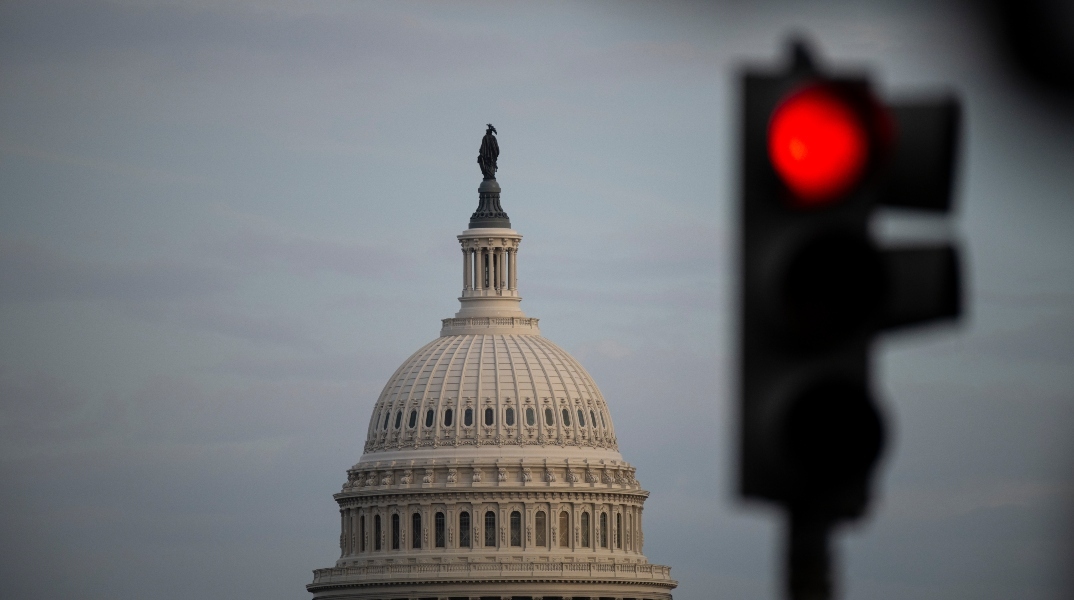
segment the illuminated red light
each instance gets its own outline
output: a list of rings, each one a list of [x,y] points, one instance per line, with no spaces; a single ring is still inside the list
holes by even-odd
[[[796,203],[805,207],[820,206],[837,199],[860,181],[869,157],[869,139],[867,129],[860,116],[846,100],[825,87],[813,86],[796,93],[783,102],[775,111],[769,125],[769,155],[774,168],[795,197]]]

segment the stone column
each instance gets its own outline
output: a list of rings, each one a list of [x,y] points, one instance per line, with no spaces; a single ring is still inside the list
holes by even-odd
[[[340,522],[341,528],[340,541],[340,545],[341,557],[345,555],[346,551],[345,547],[346,535],[346,524],[345,509],[340,508],[340,516],[341,520]]]
[[[463,279],[464,283],[463,290],[465,292],[471,289],[472,281],[472,274],[470,249],[465,247],[462,248],[463,260]]]
[[[508,277],[507,259],[508,257],[506,248],[500,248],[499,252],[501,268],[500,268],[498,281],[501,289],[507,289]]]
[[[354,554],[354,524],[353,522],[355,509],[348,508],[346,511],[346,548],[347,546],[346,554],[349,556]]]
[[[476,275],[475,280],[475,289],[479,291],[484,288],[484,250],[478,246],[474,252]]]
[[[637,510],[637,525],[638,529],[637,544],[637,551],[642,554],[643,550],[643,530],[642,523],[643,507],[639,506]]]
[[[505,267],[504,259],[503,248],[496,248],[496,262],[497,266],[496,273],[496,287],[498,291],[503,290],[503,283]]]
[[[513,290],[517,290],[517,248],[511,248],[509,251],[509,279],[510,277],[509,289]]]

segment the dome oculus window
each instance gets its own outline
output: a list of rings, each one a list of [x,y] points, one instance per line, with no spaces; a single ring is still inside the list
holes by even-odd
[[[473,408],[465,408],[464,415],[463,424],[468,427],[473,425]]]
[[[490,407],[485,409],[484,414],[484,422],[486,426],[491,426],[494,422],[494,410]]]
[[[447,408],[444,413],[444,426],[449,428],[452,424],[453,420],[453,412],[451,408]]]
[[[428,409],[426,414],[425,423],[425,427],[428,428],[432,427],[435,417],[435,413],[433,409]]]
[[[515,419],[514,408],[508,407],[505,412],[505,422],[507,426],[515,426]]]
[[[402,411],[401,410],[397,412],[395,421],[394,426],[395,429],[399,429],[399,428],[401,424],[402,415]]]
[[[597,422],[594,413],[591,409],[590,412],[590,422],[595,429]]]
[[[564,408],[562,411],[562,415],[563,423],[566,428],[571,426],[570,418],[570,414],[568,409]]]
[[[603,411],[602,411],[598,414],[600,415],[601,427],[606,429],[607,428]]]
[[[579,408],[577,411],[578,423],[580,427],[584,427],[587,425],[586,424],[583,411]]]
[[[416,409],[412,409],[412,410],[409,416],[408,423],[408,427],[412,429],[416,426],[417,422],[417,413]]]
[[[554,416],[553,412],[551,408],[546,408],[544,412],[545,412],[545,419],[546,425],[550,427],[554,425]]]
[[[389,425],[390,419],[390,411],[386,411],[384,417],[383,430],[387,430]]]
[[[535,412],[533,407],[527,407],[526,412],[526,421],[527,425],[531,427],[535,425]]]

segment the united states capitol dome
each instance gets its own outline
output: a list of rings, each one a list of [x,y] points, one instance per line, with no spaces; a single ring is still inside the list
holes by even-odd
[[[478,455],[466,449],[497,445],[500,456],[553,455],[611,461],[622,460],[617,451],[611,418],[601,393],[591,377],[575,359],[552,342],[536,334],[535,328],[527,323],[520,326],[533,332],[498,334],[453,334],[450,330],[416,352],[398,368],[385,387],[372,413],[365,450],[369,458],[429,456],[444,456],[447,447],[455,457]]]
[[[479,207],[460,236],[463,284],[459,312],[441,322],[440,336],[416,351],[390,377],[373,408],[363,453],[335,498],[341,516],[340,555],[334,567],[314,570],[314,581],[306,587],[318,599],[398,599],[495,597],[522,600],[568,598],[671,599],[670,567],[650,564],[643,553],[642,512],[648,492],[640,488],[633,468],[620,456],[609,408],[592,377],[570,354],[540,335],[538,320],[522,313],[518,288],[518,252],[521,240],[500,204],[500,186],[493,176],[498,150],[491,125],[482,144],[484,180],[479,187]]]

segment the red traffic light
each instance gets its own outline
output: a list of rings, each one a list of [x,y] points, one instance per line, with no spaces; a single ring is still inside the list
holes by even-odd
[[[769,157],[774,168],[794,196],[794,203],[802,207],[820,207],[838,199],[852,188],[862,179],[870,158],[870,127],[864,122],[860,112],[846,97],[824,85],[812,85],[794,93],[781,103],[774,112],[769,123],[768,138]]]

